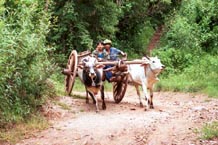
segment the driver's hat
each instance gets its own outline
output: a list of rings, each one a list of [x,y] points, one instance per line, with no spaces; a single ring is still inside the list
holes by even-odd
[[[105,39],[103,42],[104,45],[108,45],[107,44],[111,45],[112,43],[112,41],[108,39]]]

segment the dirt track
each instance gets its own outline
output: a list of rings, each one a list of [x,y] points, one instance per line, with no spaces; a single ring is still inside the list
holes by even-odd
[[[51,105],[47,108],[48,114],[50,114],[52,126],[48,129],[37,134],[32,138],[26,139],[21,141],[16,145],[95,145],[195,145],[203,145],[207,144],[212,145],[218,145],[218,140],[210,141],[206,141],[199,139],[200,134],[196,134],[196,130],[199,130],[204,123],[216,120],[218,120],[218,100],[209,98],[203,95],[186,94],[166,92],[158,92],[154,94],[154,105],[155,109],[144,111],[144,107],[140,109],[136,92],[132,87],[128,87],[126,95],[120,104],[115,104],[111,93],[106,93],[106,98],[107,110],[102,110],[98,113],[95,112],[95,108],[90,99],[90,104],[86,104],[84,99],[72,99],[72,97],[61,97],[60,102],[67,104],[70,108],[70,110],[61,109],[61,107],[56,105]],[[84,93],[80,93],[80,95],[84,95]],[[101,103],[100,101],[99,106],[100,108]]]

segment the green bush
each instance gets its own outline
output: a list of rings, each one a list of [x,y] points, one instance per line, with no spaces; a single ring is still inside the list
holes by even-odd
[[[218,81],[217,83],[218,77],[217,73],[218,71],[218,56],[213,56],[206,54],[205,54],[194,62],[193,65],[184,70],[184,74],[186,75],[187,79],[192,80],[196,84],[192,86],[192,87],[196,89],[200,90],[198,91],[207,93],[211,96],[217,96],[218,98],[218,90],[217,92]]]
[[[218,39],[217,35],[218,13],[217,1],[203,0],[186,0],[181,2],[181,5],[178,10],[173,12],[170,17],[166,17],[165,29],[165,33],[161,41],[160,49],[154,51],[152,55],[158,55],[166,66],[165,70],[161,76],[161,80],[157,87],[158,89],[178,91],[195,92],[202,92],[210,95],[211,96],[218,96],[217,86],[218,86],[217,82],[218,78],[217,74],[218,70],[218,59],[217,55],[218,51],[217,46]]]
[[[172,67],[169,69],[165,71],[168,71],[166,76],[162,75],[160,83],[157,86],[158,89],[175,91],[196,92],[200,92],[208,94],[210,96],[214,96],[218,97],[218,89],[217,91],[218,81],[217,83],[218,77],[217,73],[218,71],[218,56],[213,56],[206,54],[202,54],[202,56],[200,57],[195,57],[193,54],[191,58],[190,57],[191,64],[186,66],[180,73],[173,73],[177,71],[176,70],[171,72]],[[168,67],[167,64],[166,67]]]
[[[5,3],[5,6],[1,5],[1,8],[5,8],[5,9],[0,16],[0,41],[1,39],[0,48],[0,109],[0,125],[4,125],[6,123],[12,123],[17,121],[22,120],[30,114],[41,105],[44,100],[43,96],[47,96],[51,86],[47,80],[54,69],[49,60],[48,61],[48,56],[47,52],[51,49],[45,45],[46,41],[45,37],[48,32],[49,20],[49,15],[42,9],[43,7],[37,2],[31,1],[33,2],[15,2],[9,1]]]
[[[169,18],[168,19],[166,24],[168,30],[165,36],[165,42],[169,47],[173,47],[178,49],[182,49],[188,51],[198,51],[202,50],[205,52],[212,54],[217,54],[218,52],[217,46],[218,46],[218,29],[217,25],[218,23],[218,3],[217,1],[205,0],[185,0],[184,2],[183,0],[179,11],[175,12],[175,15]]]
[[[177,74],[183,72],[185,68],[186,68],[192,64],[193,62],[193,54],[191,54],[191,52],[184,51],[172,48],[169,48],[165,47],[167,48],[157,49],[152,52],[152,56],[158,56],[161,60],[161,61],[166,67],[166,69],[164,71],[164,75],[175,74]]]

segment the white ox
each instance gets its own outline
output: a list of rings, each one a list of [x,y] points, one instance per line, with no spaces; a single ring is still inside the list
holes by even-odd
[[[147,108],[151,108],[152,109],[154,108],[153,103],[153,87],[156,82],[159,81],[158,76],[157,78],[158,74],[166,67],[159,61],[161,60],[156,57],[143,57],[142,59],[146,61],[146,63],[140,64],[132,64],[128,65],[129,76],[129,80],[131,84],[135,86],[137,93],[137,94],[139,98],[140,106],[143,107],[143,105],[141,99],[139,88],[139,86],[142,86],[143,94],[144,92],[145,99],[147,103]]]

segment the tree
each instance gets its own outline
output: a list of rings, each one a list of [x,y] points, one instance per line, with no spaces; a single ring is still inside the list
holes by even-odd
[[[122,4],[123,16],[119,21],[119,22],[118,26],[119,30],[116,34],[117,39],[120,40],[121,44],[125,49],[126,47],[126,51],[133,52],[142,55],[146,53],[149,42],[155,31],[161,26],[165,24],[165,17],[171,13],[176,9],[179,7],[181,0],[134,0],[136,1],[125,0]]]
[[[117,25],[119,16],[120,16],[120,11],[117,5],[112,1],[104,1],[100,0],[86,1],[81,0],[79,1],[75,1],[69,0],[64,2],[59,0],[60,1],[55,1],[52,10],[54,12],[52,18],[53,16],[52,22],[53,26],[50,33],[48,37],[48,41],[56,47],[55,53],[59,54],[63,54],[61,59],[59,56],[61,62],[66,61],[66,56],[68,56],[72,49],[74,49],[80,52],[89,49],[93,49],[93,43],[103,39],[108,38],[113,39],[115,35],[114,35],[117,30],[115,26]]]

